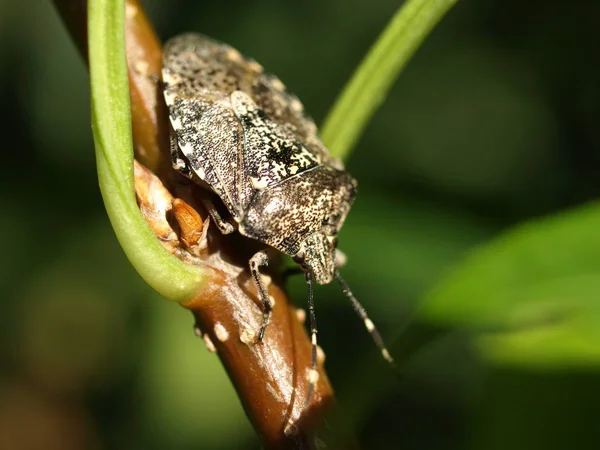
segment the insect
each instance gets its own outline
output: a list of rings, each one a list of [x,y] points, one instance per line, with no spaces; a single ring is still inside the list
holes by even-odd
[[[387,360],[393,361],[374,325],[339,273],[339,258],[336,259],[337,236],[355,198],[357,184],[338,159],[331,156],[317,135],[317,126],[305,115],[302,103],[293,95],[287,92],[282,82],[275,76],[265,73],[260,65],[229,46],[198,34],[183,34],[170,39],[164,47],[162,78],[164,93],[172,128],[171,157],[175,169],[208,190],[202,201],[222,234],[237,232],[293,257],[304,271],[309,293],[308,301],[312,343],[312,367],[309,377],[308,403],[317,380],[316,363],[317,333],[313,297],[313,282],[326,285],[336,278]],[[270,319],[272,305],[259,270],[269,263],[267,251],[261,250],[249,259],[249,268],[263,304],[262,324],[256,335],[256,342],[262,341]],[[230,216],[221,215],[216,205],[221,201]]]

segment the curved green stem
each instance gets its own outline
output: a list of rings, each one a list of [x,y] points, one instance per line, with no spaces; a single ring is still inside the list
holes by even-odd
[[[119,241],[132,264],[148,284],[166,298],[181,302],[193,298],[203,286],[205,279],[202,268],[182,263],[163,248],[146,223],[137,205],[134,189],[130,102],[125,49],[124,22],[125,7],[124,0],[88,0],[88,35],[92,114],[92,124],[97,160],[99,182],[104,202],[112,225]]]
[[[323,141],[333,155],[343,158],[347,156],[376,110],[386,97],[395,80],[412,55],[436,24],[457,0],[407,0],[394,16],[359,66],[330,111],[325,121],[321,133]]]

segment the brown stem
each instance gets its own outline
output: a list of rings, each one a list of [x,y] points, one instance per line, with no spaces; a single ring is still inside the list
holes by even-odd
[[[272,319],[262,343],[251,344],[251,335],[259,328],[261,313],[255,289],[248,274],[247,261],[252,253],[244,239],[238,236],[225,237],[207,223],[205,212],[197,205],[196,196],[201,194],[198,187],[182,180],[170,167],[168,160],[168,124],[166,111],[158,85],[152,77],[160,75],[162,60],[161,46],[149,21],[137,0],[126,0],[126,34],[135,158],[140,164],[136,164],[136,191],[140,206],[150,225],[168,249],[185,261],[194,264],[202,264],[211,269],[208,288],[197,298],[182,306],[191,310],[197,321],[197,333],[203,336],[209,349],[215,349],[228,372],[249,418],[267,449],[311,448],[358,448],[353,436],[331,425],[334,394],[321,362],[318,385],[309,405],[305,407],[308,386],[307,375],[311,365],[310,341],[302,323],[302,314],[291,306],[277,277],[268,290],[275,301]],[[72,36],[83,54],[87,57],[86,0],[53,0]],[[172,206],[160,211],[158,196]],[[287,437],[283,430],[291,424],[294,438]]]

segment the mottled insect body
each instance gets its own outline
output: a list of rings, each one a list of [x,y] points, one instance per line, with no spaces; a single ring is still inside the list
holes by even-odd
[[[300,101],[287,91],[279,79],[263,71],[260,65],[229,46],[197,34],[183,34],[172,39],[165,44],[162,74],[165,98],[172,127],[171,151],[174,167],[183,174],[207,188],[224,204],[233,221],[221,217],[210,196],[205,196],[206,207],[222,233],[238,232],[247,237],[263,243],[293,257],[304,269],[310,287],[314,276],[316,283],[327,284],[337,277],[348,295],[352,298],[336,267],[336,239],[356,195],[356,181],[345,171],[341,162],[330,155],[318,137],[315,123],[305,115]],[[263,323],[256,339],[261,341],[269,320],[271,304],[258,269],[268,263],[267,254],[262,250],[250,259],[250,269],[259,290],[264,309]],[[316,347],[316,324],[311,313],[313,342]],[[309,298],[312,313],[312,287]],[[374,336],[381,346],[375,329]],[[372,322],[368,328],[373,333]]]
[[[318,283],[329,283],[333,279],[335,271],[333,244],[354,199],[357,183],[343,168],[341,162],[330,155],[318,138],[314,122],[305,116],[300,101],[287,92],[279,79],[264,73],[258,64],[241,56],[237,51],[226,45],[196,34],[186,34],[170,40],[165,47],[163,74],[164,92],[174,134],[173,154],[177,168],[193,179],[203,182],[223,201],[241,234],[264,243],[288,255],[303,257]]]

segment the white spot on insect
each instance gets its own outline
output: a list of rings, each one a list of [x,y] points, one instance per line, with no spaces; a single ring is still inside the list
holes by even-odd
[[[267,204],[264,209],[264,215],[266,216],[270,216],[277,211],[282,209],[283,205],[281,199],[277,198],[272,198]]]
[[[207,177],[206,176],[205,172],[202,168],[198,168],[193,171],[198,175],[198,177],[203,180]]]
[[[225,342],[229,339],[229,334],[225,327],[219,322],[217,322],[214,327],[214,331],[215,335],[219,341],[224,342]]]
[[[242,91],[235,91],[231,93],[230,98],[232,105],[235,110],[239,115],[243,115],[248,114],[249,106],[251,106],[253,102],[251,98],[247,94]]]
[[[164,92],[164,96],[167,106],[171,106],[175,104],[175,99],[176,101],[177,96],[176,94],[167,90],[165,91]],[[168,84],[169,84],[174,82],[172,78],[170,77],[165,73],[164,75],[163,73],[163,81]]]
[[[242,61],[242,57],[240,53],[236,50],[232,48],[229,48],[226,53],[225,56],[227,59],[231,61],[238,62]]]
[[[183,127],[183,125],[180,119],[181,118],[176,117],[171,119],[171,124],[174,130],[182,129]]]
[[[205,344],[207,348],[210,352],[215,353],[217,350],[214,344],[207,333],[206,333],[203,335],[203,339]]]
[[[306,320],[306,312],[304,309],[300,308],[297,308],[295,312],[297,320],[301,323],[304,323]]]
[[[295,175],[298,171],[299,170],[298,166],[294,165],[288,168],[289,172],[291,175]]]
[[[292,110],[299,112],[300,112],[303,110],[303,106],[301,102],[296,98],[292,98],[290,102],[290,106]]]
[[[384,348],[381,350],[383,358],[389,362],[393,362],[393,358],[391,356],[389,352],[386,348]]]
[[[164,83],[169,84],[175,84],[175,83],[178,79],[177,75],[172,72],[167,70],[163,70],[162,75],[162,79]],[[176,95],[171,92],[164,92],[165,97],[167,95],[173,96]]]
[[[194,148],[192,144],[188,142],[187,142],[184,144],[179,146],[180,150],[187,156],[188,155],[192,155],[194,151]]]
[[[260,64],[253,60],[249,60],[251,61],[248,61],[247,65],[249,69],[255,72],[261,72],[263,71],[263,67]]]
[[[312,134],[317,134],[317,127],[315,123],[310,122],[306,124],[306,126],[307,130]],[[344,166],[340,164],[340,168]]]
[[[370,333],[374,331],[375,327],[373,323],[369,318],[365,318],[364,321],[365,326]]]
[[[251,182],[253,187],[258,190],[262,190],[268,186],[269,180],[265,178],[262,178],[250,177]]]
[[[278,79],[280,78],[273,78],[271,81],[273,87],[278,90],[281,91],[285,91],[286,88],[282,81]]]
[[[310,369],[308,376],[308,382],[313,385],[316,385],[319,379],[319,375],[318,371],[314,369]]]

